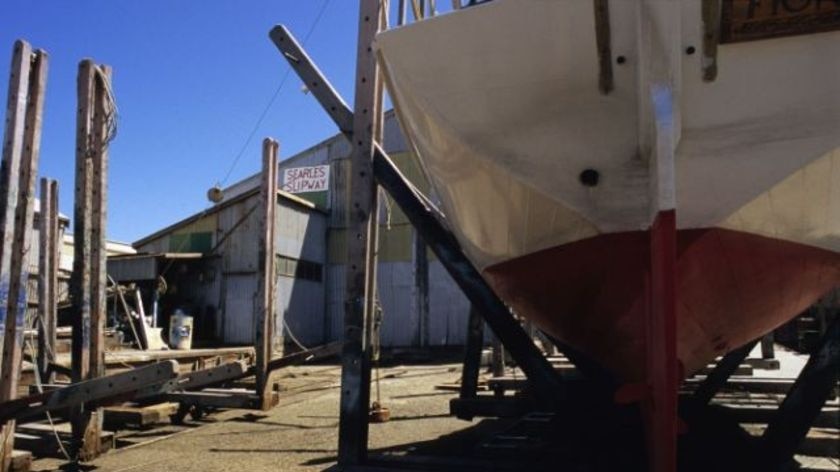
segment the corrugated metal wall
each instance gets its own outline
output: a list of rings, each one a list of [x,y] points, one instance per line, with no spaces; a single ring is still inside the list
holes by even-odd
[[[280,163],[280,171],[287,168],[330,164],[330,187],[327,215],[314,211],[307,211],[293,204],[284,204],[278,214],[278,254],[323,263],[323,283],[278,276],[278,306],[284,307],[278,315],[278,326],[282,326],[283,315],[293,334],[305,345],[340,339],[342,335],[345,289],[345,229],[347,225],[348,180],[349,176],[347,159],[352,147],[343,136],[336,136]],[[385,315],[382,327],[382,345],[392,347],[414,347],[464,344],[469,307],[467,300],[432,255],[428,252],[428,293],[424,295],[418,279],[418,263],[415,251],[415,231],[395,204],[389,200],[382,205],[378,277],[379,296]],[[252,293],[256,288],[241,278],[256,271],[256,219],[254,215],[245,220],[221,250],[225,275],[220,289],[224,294],[225,341],[249,342],[253,334]],[[430,189],[417,159],[408,151],[394,115],[389,112],[386,116],[384,146],[407,177],[425,193]],[[245,215],[256,199],[250,198],[222,210],[218,215],[218,228],[213,237],[213,244]],[[229,202],[259,186],[259,175],[254,175],[225,189],[225,201]],[[147,243],[142,250],[170,251],[169,243],[158,240]],[[193,228],[204,228],[207,222],[195,222]]]
[[[210,232],[211,248],[220,244],[214,253],[220,256],[216,276],[209,285],[195,286],[196,290],[212,291],[204,299],[214,299],[219,308],[216,323],[217,335],[225,344],[252,344],[254,337],[255,303],[258,284],[259,221],[257,207],[258,199],[256,194],[226,205],[217,211],[211,212],[194,222],[177,227],[155,239],[147,242],[137,248],[140,252],[190,252],[187,247],[181,247],[172,241],[183,241],[185,235]],[[276,325],[280,329],[284,324],[284,316],[288,317],[287,321],[295,336],[303,343],[320,344],[325,336],[325,282],[310,281],[281,274],[277,276],[277,302]],[[277,255],[294,260],[302,260],[326,266],[326,235],[327,219],[326,214],[279,196],[275,223],[277,227]]]
[[[469,303],[433,255],[428,254],[428,312],[424,312],[416,278],[416,262],[413,256],[413,247],[416,236],[413,228],[389,197],[380,214],[380,236],[378,278],[379,295],[384,315],[381,336],[383,347],[419,347],[427,345],[461,345],[465,341]],[[330,164],[331,180],[329,202],[329,231],[327,239],[327,258],[329,265],[327,272],[325,337],[331,341],[341,338],[345,290],[345,240],[346,236],[349,168],[347,157],[351,150],[349,142],[341,136],[337,136],[281,163],[280,168]],[[429,186],[416,158],[408,152],[395,116],[390,113],[386,115],[384,146],[406,176],[424,192],[429,192]]]

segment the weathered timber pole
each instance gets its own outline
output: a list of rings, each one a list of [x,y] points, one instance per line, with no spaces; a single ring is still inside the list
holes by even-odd
[[[37,366],[41,381],[45,383],[52,383],[54,376],[49,367],[50,363],[55,361],[54,357],[56,340],[57,322],[57,294],[59,254],[58,187],[57,181],[42,177],[40,184],[39,255],[38,300],[38,331]]]
[[[104,333],[106,314],[105,294],[106,282],[106,258],[105,235],[107,179],[107,148],[110,130],[109,123],[114,112],[110,88],[110,68],[87,59],[80,61],[77,86],[78,97],[75,194],[74,211],[74,267],[71,283],[71,296],[74,309],[72,348],[72,381],[79,382],[104,375]],[[99,441],[102,425],[102,410],[82,406],[72,412],[73,450],[75,460],[91,460],[99,454]]]
[[[376,145],[374,150],[373,169],[376,182],[389,193],[453,279],[479,311],[493,332],[501,339],[513,358],[535,386],[535,393],[547,407],[554,408],[560,404],[565,394],[565,389],[557,373],[528,337],[510,311],[494,292],[465,255],[454,236],[442,222],[444,218],[404,177],[380,146]],[[298,75],[308,86],[314,96],[344,134],[352,140],[355,115],[287,28],[278,24],[270,32],[271,39]]]
[[[0,403],[16,399],[20,372],[27,301],[27,283],[28,275],[25,257],[33,220],[33,196],[39,156],[43,107],[47,70],[47,55],[42,49],[33,53],[29,44],[19,40],[14,45],[6,115],[6,122],[0,178],[0,228],[2,235],[0,246],[0,322],[3,326],[2,363],[2,376],[0,380]],[[10,470],[14,436],[14,421],[7,421],[2,427],[2,443],[0,467],[3,471]]]
[[[276,223],[275,216],[277,204],[277,192],[278,188],[277,169],[278,142],[267,137],[263,142],[262,153],[262,167],[260,201],[262,208],[259,214],[260,222],[260,237],[259,290],[255,341],[256,361],[256,374],[257,392],[260,396],[261,409],[270,408],[271,388],[269,363],[273,356],[275,349],[276,301],[276,273],[275,269],[276,253]]]
[[[350,208],[348,214],[346,284],[344,324],[344,346],[342,356],[342,377],[338,455],[338,461],[341,466],[359,465],[365,462],[367,455],[371,357],[369,333],[371,328],[375,278],[372,270],[376,263],[373,245],[377,239],[376,200],[377,191],[372,169],[374,142],[381,127],[382,107],[380,79],[372,42],[381,25],[384,4],[379,0],[361,0],[360,7],[356,75],[356,85],[352,139],[353,151],[350,157]]]
[[[482,315],[471,305],[468,322],[467,337],[466,341],[460,392],[460,398],[465,399],[474,398],[477,393],[478,382],[482,355],[484,323]]]

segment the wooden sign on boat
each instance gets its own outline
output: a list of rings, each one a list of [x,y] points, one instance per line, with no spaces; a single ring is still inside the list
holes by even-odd
[[[721,43],[730,43],[765,39],[778,37],[811,34],[836,30],[840,30],[840,0],[723,0],[721,20]]]

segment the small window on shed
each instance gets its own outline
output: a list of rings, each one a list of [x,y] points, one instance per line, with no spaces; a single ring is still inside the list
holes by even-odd
[[[319,263],[310,261],[291,258],[286,256],[278,255],[277,260],[276,269],[277,275],[289,277],[293,277],[297,279],[306,280],[317,282],[321,282],[323,277],[323,266]]]

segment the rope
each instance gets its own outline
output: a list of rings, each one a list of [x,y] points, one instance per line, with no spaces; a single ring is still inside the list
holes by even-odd
[[[273,93],[268,103],[267,103],[239,151],[233,161],[230,167],[221,181],[220,185],[225,184],[246,150],[283,88],[286,83],[291,71],[291,67],[287,67],[285,72],[278,86]],[[304,37],[302,44],[305,46],[321,19],[330,1],[331,0],[324,0],[312,24]]]
[[[58,432],[51,414],[47,410],[46,415],[58,447],[65,458],[68,462],[72,462],[73,460],[68,452],[65,448]],[[37,389],[39,393],[43,393],[43,386],[39,370],[36,365],[33,369]],[[30,338],[25,341],[25,346],[29,351],[31,359],[35,359],[35,352]]]
[[[309,348],[302,344],[293,333],[288,324],[284,315],[283,320],[283,326],[285,327],[286,331],[291,339],[298,347],[304,351],[310,350],[309,349]]]
[[[118,110],[110,79],[101,65],[95,65],[94,68],[95,75],[99,78],[105,90],[107,99],[106,103],[105,120],[106,133],[103,139],[102,150],[104,151],[115,138],[117,133]]]
[[[245,141],[222,179],[217,185],[221,186],[227,182],[236,166],[244,154],[252,140],[286,83],[292,68],[288,66],[278,86],[273,93],[269,101],[261,113],[252,129],[249,133]],[[313,22],[305,36],[303,43],[304,47],[319,23],[330,1],[331,0],[324,0]],[[200,220],[213,208],[214,204],[209,204],[199,215],[197,219]],[[180,252],[185,246],[189,238],[184,238],[173,252]],[[172,266],[175,261],[170,261],[161,273],[161,276],[165,276]]]

